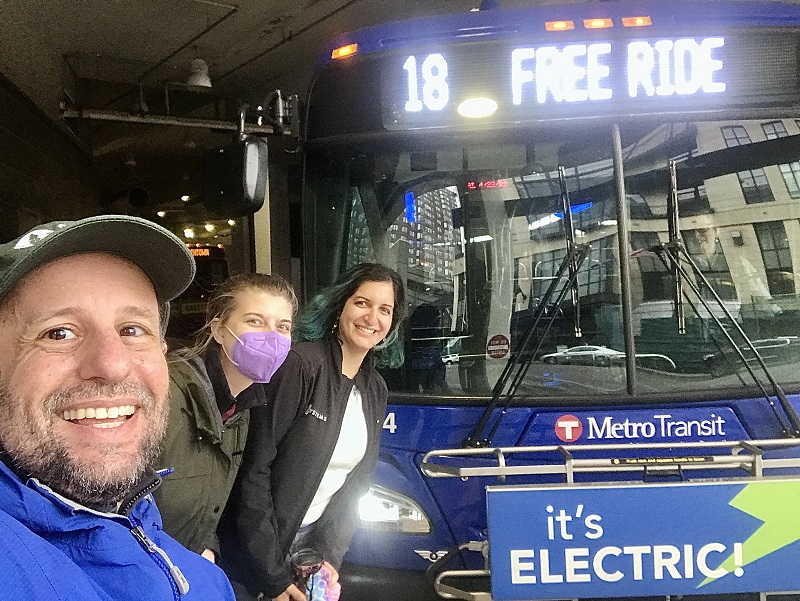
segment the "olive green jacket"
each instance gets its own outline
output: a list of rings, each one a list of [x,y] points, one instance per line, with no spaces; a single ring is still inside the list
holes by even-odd
[[[170,416],[161,454],[155,465],[157,469],[174,468],[174,472],[165,476],[159,489],[153,493],[162,516],[165,531],[191,550],[199,553],[208,548],[219,554],[216,532],[219,519],[226,504],[242,459],[249,422],[249,410],[236,413],[223,424],[206,367],[201,357],[186,359],[173,354],[169,358],[170,388]]]

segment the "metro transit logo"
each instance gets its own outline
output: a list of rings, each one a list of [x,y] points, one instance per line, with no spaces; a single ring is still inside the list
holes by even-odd
[[[579,418],[572,415],[564,415],[557,419],[554,426],[554,430],[557,437],[563,442],[572,443],[579,439],[583,431],[583,425]]]
[[[573,415],[567,414],[558,417],[552,429],[559,440],[566,443],[572,443],[583,437],[588,441],[647,441],[670,440],[721,440],[730,435],[730,423],[717,411],[692,411],[673,410],[668,412],[649,413],[645,412],[626,412],[615,414],[588,415],[584,414]]]

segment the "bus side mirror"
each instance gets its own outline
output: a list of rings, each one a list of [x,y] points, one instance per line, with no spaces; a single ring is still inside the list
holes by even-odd
[[[242,136],[225,147],[208,150],[203,156],[202,175],[202,201],[204,206],[214,214],[224,217],[246,216],[257,212],[264,204],[268,187],[268,160],[267,143],[264,139],[253,136]]]

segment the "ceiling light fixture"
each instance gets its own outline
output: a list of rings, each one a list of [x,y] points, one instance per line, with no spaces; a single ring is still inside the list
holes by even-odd
[[[200,58],[195,58],[190,62],[189,69],[190,74],[187,80],[187,85],[208,88],[212,87],[212,85],[209,74],[209,68],[207,62]]]

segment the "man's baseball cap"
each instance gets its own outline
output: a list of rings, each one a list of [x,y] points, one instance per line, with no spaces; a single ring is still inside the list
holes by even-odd
[[[73,221],[57,221],[38,226],[9,243],[0,245],[0,298],[4,297],[22,278],[37,268],[51,261],[75,254],[90,252],[105,252],[122,256],[139,266],[152,281],[159,303],[164,303],[176,297],[188,287],[194,277],[196,268],[193,256],[184,243],[175,235],[161,226],[141,218],[121,215],[104,215]]]

